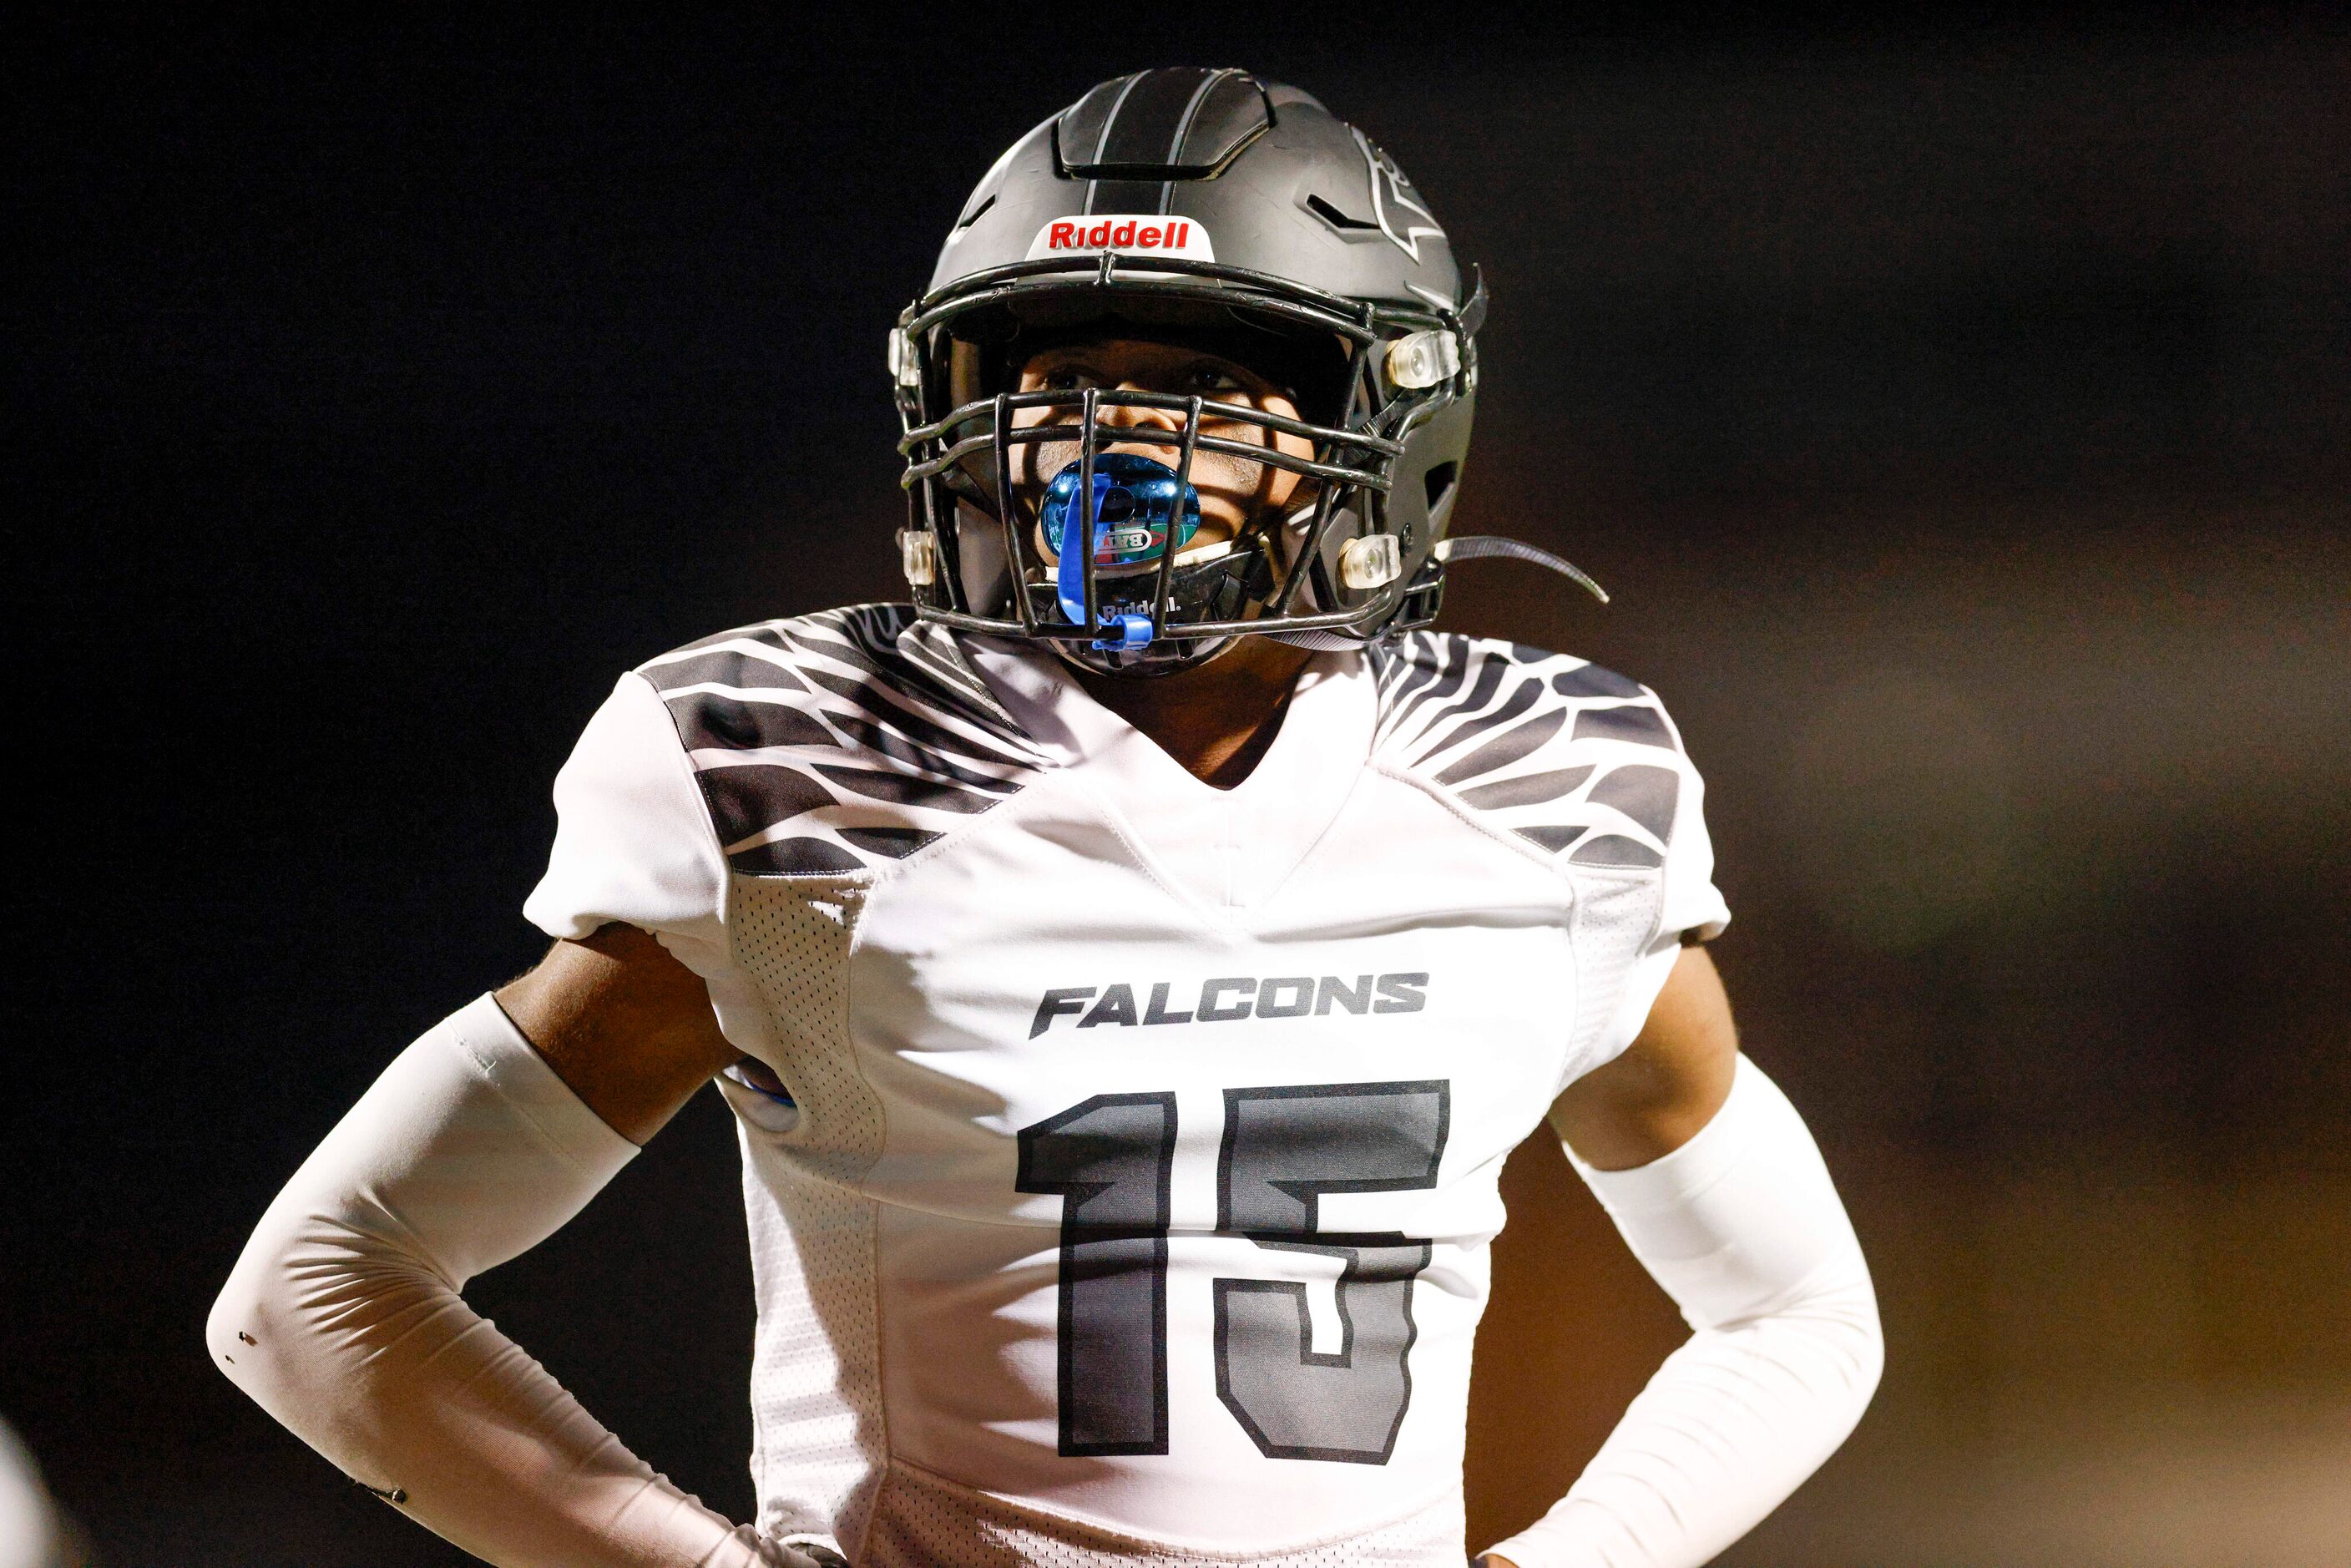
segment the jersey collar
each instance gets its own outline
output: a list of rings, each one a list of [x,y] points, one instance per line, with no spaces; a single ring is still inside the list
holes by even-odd
[[[1377,705],[1371,674],[1358,653],[1318,653],[1302,670],[1279,733],[1247,779],[1228,790],[1204,784],[1123,718],[1095,701],[1052,654],[1003,639],[961,638],[973,667],[1020,727],[1135,843],[1161,874],[1222,923],[1268,903],[1335,819],[1369,758]]]

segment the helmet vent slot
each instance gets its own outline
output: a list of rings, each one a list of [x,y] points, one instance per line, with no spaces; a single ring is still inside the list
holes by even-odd
[[[1446,461],[1432,466],[1426,474],[1424,482],[1427,510],[1432,516],[1450,495],[1457,483],[1459,466],[1457,461]]]
[[[1213,179],[1275,122],[1262,84],[1243,70],[1164,67],[1102,83],[1056,120],[1054,133],[1058,173],[1065,178],[1154,182]]]
[[[1303,204],[1333,228],[1343,231],[1377,231],[1380,225],[1374,221],[1356,218],[1348,214],[1320,194],[1308,194]]]
[[[971,209],[956,225],[956,232],[967,229],[997,204],[998,196],[992,193]]]

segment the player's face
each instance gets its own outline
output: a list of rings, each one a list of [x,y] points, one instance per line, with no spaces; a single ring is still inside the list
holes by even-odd
[[[1059,347],[1038,354],[1021,369],[1019,391],[1127,390],[1170,393],[1258,410],[1292,419],[1301,417],[1293,395],[1242,365],[1216,355],[1165,343],[1123,339]],[[1221,452],[1196,451],[1188,477],[1199,497],[1201,526],[1193,544],[1209,544],[1235,538],[1252,517],[1302,503],[1301,476]],[[1017,447],[1013,479],[1035,516],[1037,491],[1080,455],[1075,440]],[[1204,416],[1200,434],[1274,449],[1311,459],[1313,446],[1308,440],[1214,413]],[[1100,409],[1100,424],[1156,438],[1182,436],[1183,411],[1113,406]],[[1173,466],[1178,458],[1176,446],[1154,441],[1106,441],[1100,451],[1139,455]],[[1015,426],[1075,422],[1074,410],[1027,407],[1014,412]],[[1040,529],[1031,544],[1049,561],[1054,555]]]

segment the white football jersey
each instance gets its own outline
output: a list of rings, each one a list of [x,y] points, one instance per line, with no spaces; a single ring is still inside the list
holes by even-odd
[[[1682,945],[1722,927],[1697,776],[1653,693],[1589,663],[1500,643],[1422,633],[1311,663],[1270,749],[1238,788],[1212,789],[1098,704],[1043,650],[955,635],[892,605],[770,622],[697,643],[623,676],[557,781],[559,833],[528,915],[552,936],[580,936],[612,920],[645,927],[707,980],[726,1035],[752,1059],[721,1082],[739,1124],[759,1310],[752,1396],[762,1531],[835,1536],[860,1568],[990,1563],[1460,1563],[1465,1404],[1505,1160],[1565,1085],[1630,1043]]]

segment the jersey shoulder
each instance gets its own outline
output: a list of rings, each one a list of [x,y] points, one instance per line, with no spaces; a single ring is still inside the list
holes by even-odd
[[[1415,632],[1376,647],[1372,659],[1379,702],[1374,763],[1456,801],[1474,819],[1534,847],[1564,867],[1656,868],[1664,865],[1685,793],[1698,784],[1676,729],[1653,690],[1586,660],[1508,642]]]
[[[920,851],[1009,798],[1046,765],[1046,758],[1007,714],[946,635],[903,604],[870,604],[760,622],[709,636],[648,661],[635,671],[663,700],[691,765],[731,871],[760,876],[841,876],[874,871]]]

